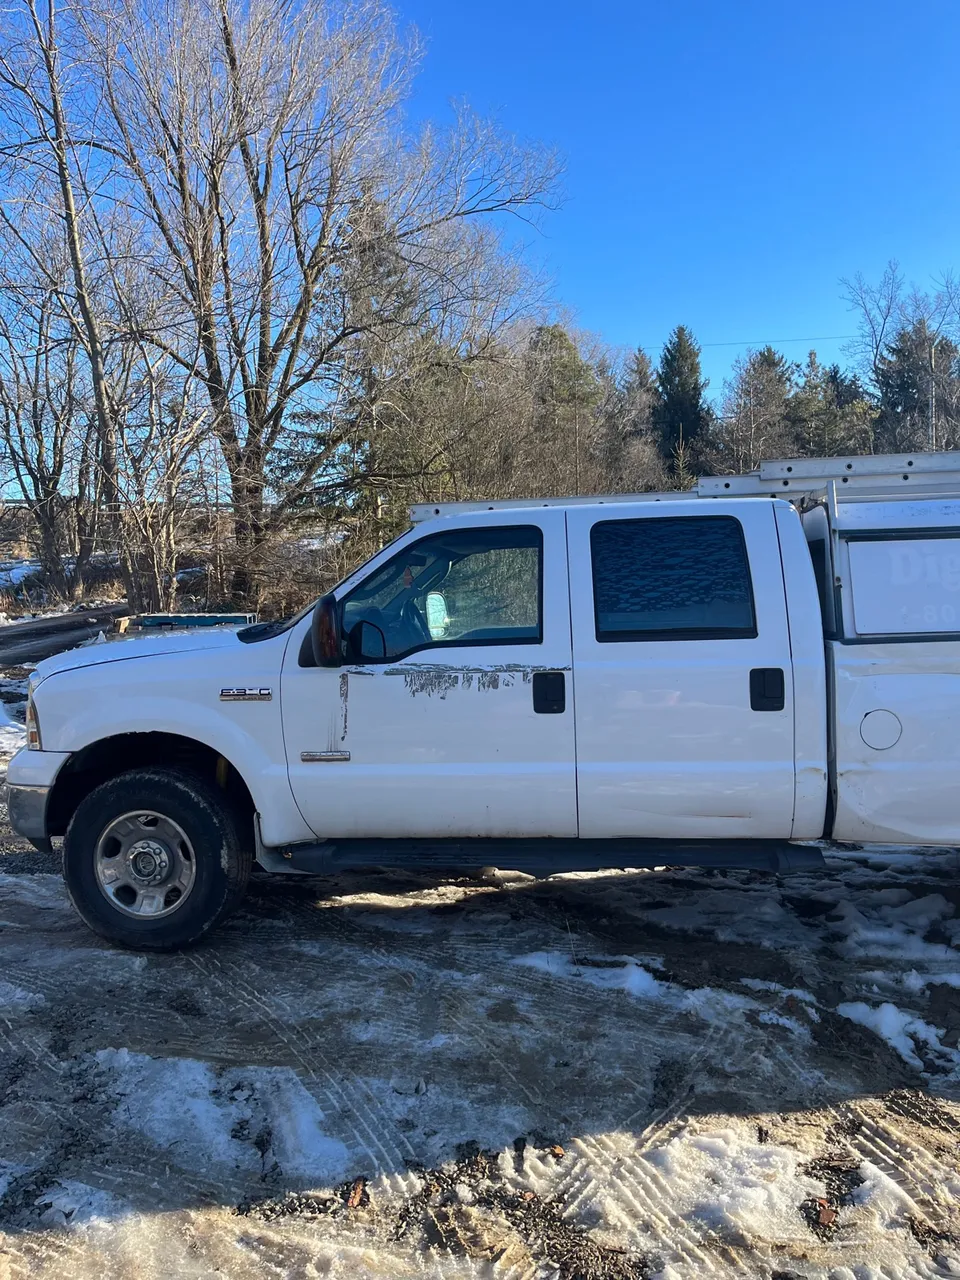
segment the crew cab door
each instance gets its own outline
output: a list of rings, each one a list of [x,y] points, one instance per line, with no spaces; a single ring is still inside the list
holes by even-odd
[[[576,836],[577,826],[569,601],[564,512],[545,510],[481,513],[468,526],[450,521],[379,556],[359,579],[349,580],[340,598],[343,634],[349,638],[349,662],[338,670],[299,665],[306,620],[287,646],[282,681],[283,724],[289,774],[296,801],[311,828],[321,837],[377,837]]]
[[[790,837],[794,804],[794,713],[790,647],[779,545],[772,504],[746,501],[735,503],[666,503],[570,509],[567,516],[572,590],[580,836],[661,838]]]

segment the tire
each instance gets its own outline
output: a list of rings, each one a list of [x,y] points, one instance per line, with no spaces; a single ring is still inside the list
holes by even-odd
[[[63,845],[63,876],[74,907],[92,931],[120,945],[141,950],[173,950],[193,944],[236,909],[245,892],[252,865],[250,844],[241,838],[236,815],[220,791],[197,775],[177,770],[147,768],[126,772],[100,785],[82,801],[69,824]]]

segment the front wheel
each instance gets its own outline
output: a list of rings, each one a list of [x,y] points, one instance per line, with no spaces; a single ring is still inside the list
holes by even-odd
[[[220,792],[198,776],[178,771],[143,769],[126,772],[100,785],[78,806],[65,835],[62,872],[73,904],[90,929],[112,941],[138,949],[171,950],[193,943],[226,917],[241,900],[250,874],[252,858],[248,844],[241,840],[235,815]]]

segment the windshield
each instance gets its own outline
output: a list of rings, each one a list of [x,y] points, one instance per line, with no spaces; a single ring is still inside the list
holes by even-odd
[[[314,600],[291,617],[256,623],[242,628],[237,633],[237,638],[244,643],[254,643],[271,639],[290,630],[313,610],[316,604]],[[332,590],[337,591],[347,579],[353,576],[410,531],[406,530],[392,539],[360,565],[350,571]]]
[[[256,623],[242,628],[237,632],[237,638],[244,643],[253,643],[266,640],[284,633],[292,628],[314,608],[315,602],[311,602],[296,614],[289,618]]]

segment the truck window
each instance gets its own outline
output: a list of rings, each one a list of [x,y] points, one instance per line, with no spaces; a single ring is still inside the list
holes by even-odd
[[[950,532],[939,535],[933,531],[925,531],[925,536],[852,536],[848,538],[849,562],[855,627],[859,636],[952,633],[960,631],[960,537]]]
[[[757,635],[751,580],[742,528],[738,519],[726,516],[647,518],[597,523],[591,530],[596,636],[600,643],[668,639],[743,638]]]
[[[343,626],[355,658],[366,661],[394,659],[419,650],[452,646],[538,643],[542,642],[542,533],[538,527],[496,527],[453,530],[432,535],[407,546],[352,590],[343,602]]]

